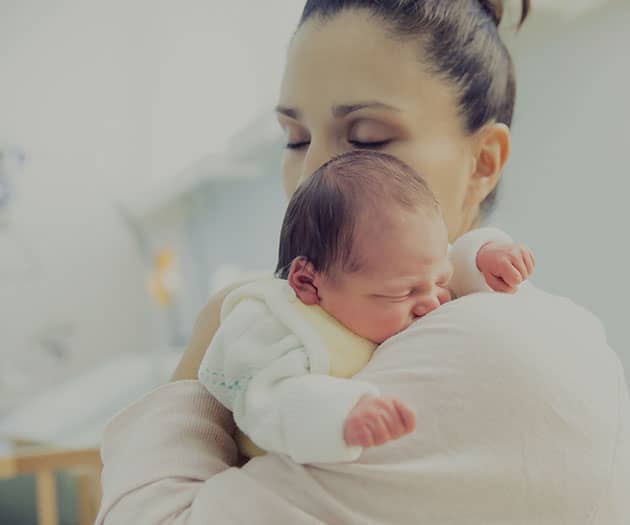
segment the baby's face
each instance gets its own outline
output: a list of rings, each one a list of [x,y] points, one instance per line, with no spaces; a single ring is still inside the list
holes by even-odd
[[[362,262],[361,269],[353,273],[338,272],[333,276],[319,275],[317,285],[320,306],[353,332],[378,344],[407,328],[417,319],[425,315],[450,299],[448,284],[452,275],[452,266],[448,258],[448,236],[446,227],[441,217],[429,212],[412,212],[404,210],[397,210],[380,217],[369,219],[359,226],[354,248],[358,253]]]

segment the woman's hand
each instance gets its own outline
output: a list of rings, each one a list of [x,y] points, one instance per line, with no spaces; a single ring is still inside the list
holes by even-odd
[[[476,261],[478,269],[482,272],[487,283],[494,291],[508,293],[515,293],[522,282],[526,281],[533,272],[535,265],[533,253],[530,249],[522,245],[514,243],[505,243],[489,242],[480,249],[477,255]]]
[[[211,299],[198,316],[193,329],[193,333],[190,341],[171,379],[173,381],[193,379],[198,379],[198,370],[206,351],[220,324],[220,313],[223,302],[227,294],[245,283],[238,283],[224,289]]]

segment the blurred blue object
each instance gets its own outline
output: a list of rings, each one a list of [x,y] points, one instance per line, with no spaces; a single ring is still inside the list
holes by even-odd
[[[22,151],[13,147],[2,147],[0,150],[0,210],[8,208],[13,194],[14,184],[14,179],[24,163],[25,157]]]

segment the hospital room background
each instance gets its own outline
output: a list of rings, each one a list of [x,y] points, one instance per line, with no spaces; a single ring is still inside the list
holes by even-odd
[[[272,115],[287,44],[304,2],[293,0],[254,2],[111,0],[0,0],[0,524],[89,524],[98,503],[98,447],[103,426],[115,412],[169,378],[189,338],[196,315],[214,291],[243,276],[273,270],[284,201],[279,174],[283,137]],[[515,59],[520,89],[513,132],[515,146],[504,177],[498,206],[489,220],[534,249],[538,263],[533,281],[545,290],[566,296],[596,313],[604,322],[611,346],[617,351],[630,378],[629,298],[630,224],[630,0],[533,0],[534,14],[519,34],[512,33],[509,19],[503,30]]]

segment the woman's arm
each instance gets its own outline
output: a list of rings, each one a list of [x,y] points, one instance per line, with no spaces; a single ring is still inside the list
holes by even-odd
[[[249,523],[254,519],[260,524],[281,522],[314,525],[321,523],[267,488],[234,468],[240,459],[232,436],[235,429],[232,414],[213,398],[196,379],[201,361],[220,324],[221,307],[226,296],[244,283],[237,283],[219,292],[200,313],[196,321],[191,340],[169,384],[162,386],[123,411],[110,422],[104,433],[101,455],[104,466],[102,476],[102,501],[96,525],[114,525],[132,523],[139,525],[152,525],[159,523],[170,525],[206,525],[210,522],[233,524]]]
[[[231,468],[237,461],[238,453],[231,435],[234,430],[231,414],[209,395],[198,381],[180,381],[162,386],[117,415],[109,424],[104,434],[102,450],[103,469],[102,478],[103,498],[96,525],[156,525],[206,525],[210,523],[232,524],[257,523],[280,523],[311,524],[320,523],[292,505],[280,495],[274,493],[237,469]]]

